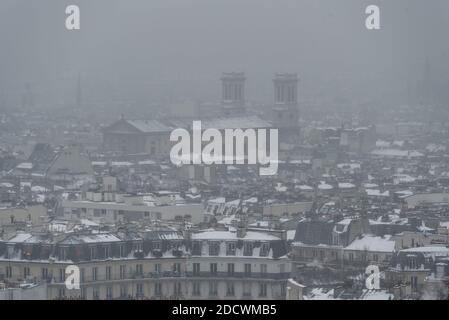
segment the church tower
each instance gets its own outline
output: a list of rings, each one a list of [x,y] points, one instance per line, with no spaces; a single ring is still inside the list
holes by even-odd
[[[273,80],[274,86],[274,104],[272,119],[274,126],[278,128],[294,128],[298,126],[299,115],[298,96],[298,84],[299,80],[297,74],[293,73],[286,73],[282,74],[276,74]]]
[[[222,100],[223,112],[225,116],[237,116],[245,113],[245,82],[246,78],[244,72],[233,72],[229,73],[223,73],[221,78],[222,84]]]

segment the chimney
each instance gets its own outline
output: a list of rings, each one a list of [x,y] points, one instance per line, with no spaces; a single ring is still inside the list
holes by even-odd
[[[237,237],[239,238],[243,238],[246,236],[247,232],[247,224],[246,217],[243,217],[242,215],[242,217],[238,224],[237,229]]]

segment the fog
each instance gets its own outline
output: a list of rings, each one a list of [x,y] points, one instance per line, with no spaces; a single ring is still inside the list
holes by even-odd
[[[180,101],[184,100],[217,101],[220,97],[219,79],[222,71],[245,71],[247,78],[247,100],[257,103],[268,103],[272,101],[272,79],[275,72],[297,72],[301,78],[300,95],[303,101],[343,99],[352,102],[381,100],[388,103],[422,102],[430,93],[436,103],[444,105],[448,99],[449,75],[448,53],[449,5],[448,0],[432,0],[425,3],[421,0],[370,1],[360,0],[204,0],[44,0],[40,1],[18,0],[1,0],[0,5],[0,95],[5,106],[12,107],[18,104],[27,84],[36,95],[36,105],[67,105],[74,99],[78,78],[81,78],[84,100],[103,103],[121,100],[138,101],[143,106],[154,101]],[[79,5],[81,12],[81,31],[69,31],[65,29],[65,7],[71,4]],[[379,5],[381,10],[381,30],[369,31],[365,28],[365,7],[371,4]]]

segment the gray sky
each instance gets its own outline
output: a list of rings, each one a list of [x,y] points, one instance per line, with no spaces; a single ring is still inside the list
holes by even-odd
[[[247,100],[272,102],[272,77],[275,72],[297,72],[301,79],[300,91],[302,99],[332,99],[336,97],[350,100],[384,98],[403,100],[408,87],[411,91],[422,90],[426,82],[430,82],[433,91],[444,101],[448,100],[449,74],[449,43],[447,35],[449,28],[449,0],[401,0],[389,1],[369,0],[86,0],[1,0],[0,6],[0,93],[10,103],[18,102],[26,83],[30,83],[40,103],[68,102],[73,98],[78,75],[82,76],[84,96],[93,101],[107,101],[111,99],[128,99],[146,102],[161,98],[219,100],[219,78],[222,71],[245,71],[248,79]],[[64,27],[65,7],[70,4],[79,4],[81,11],[81,30],[68,32]],[[365,29],[365,6],[376,3],[381,9],[381,31],[369,31]]]

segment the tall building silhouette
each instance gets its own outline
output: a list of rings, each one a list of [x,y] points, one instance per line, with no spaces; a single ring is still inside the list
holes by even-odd
[[[245,84],[246,78],[244,72],[232,72],[230,73],[223,73],[221,78],[222,84],[222,101],[223,111],[226,116],[229,116],[243,114],[245,111]]]

